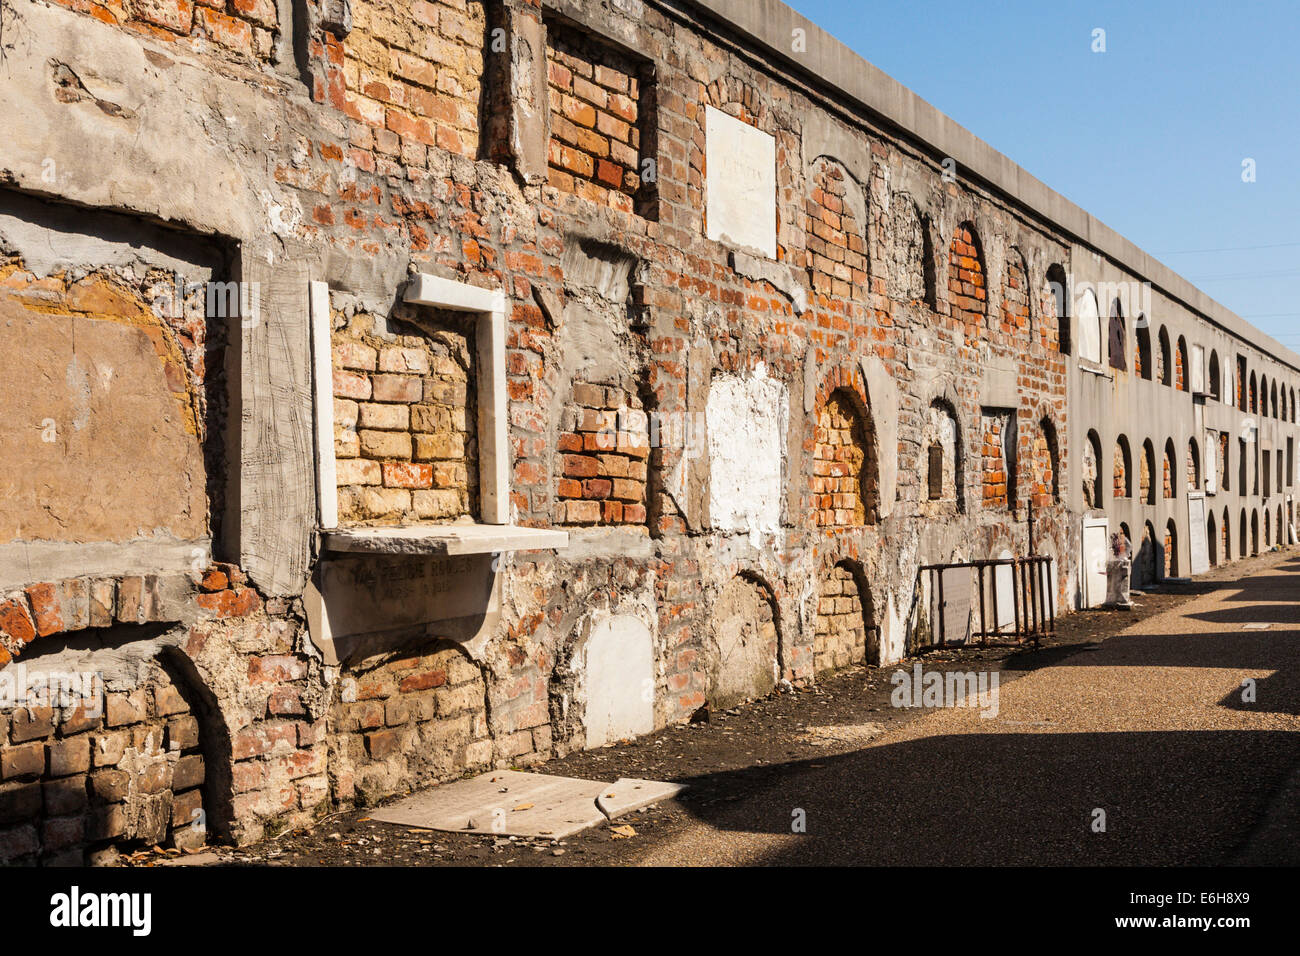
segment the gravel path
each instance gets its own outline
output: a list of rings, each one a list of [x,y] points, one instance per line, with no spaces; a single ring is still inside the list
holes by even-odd
[[[938,709],[892,727],[865,746],[827,760],[793,762],[749,789],[744,771],[730,775],[729,788],[747,794],[740,800],[695,812],[695,821],[625,861],[636,864],[1186,864],[1299,862],[1295,772],[1300,746],[1300,559],[1277,555],[1255,564],[1256,573],[1213,590],[1000,687],[998,715],[990,720],[972,708]],[[1242,702],[1244,678],[1255,679],[1256,702]],[[807,834],[790,832],[795,811],[804,810]],[[1105,832],[1094,831],[1097,810],[1105,812]],[[1242,630],[1246,624],[1268,624],[1268,630]]]

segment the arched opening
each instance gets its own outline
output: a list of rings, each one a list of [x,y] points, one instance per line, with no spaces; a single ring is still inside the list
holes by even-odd
[[[1058,447],[1055,428],[1050,419],[1044,417],[1040,422],[1031,452],[1030,471],[1030,479],[1031,485],[1029,493],[1035,507],[1044,508],[1060,499]]]
[[[1270,415],[1275,419],[1279,419],[1278,398],[1278,392],[1276,382],[1274,382],[1270,389]]]
[[[1266,375],[1261,375],[1260,380],[1260,405],[1259,414],[1263,417],[1268,417],[1269,413],[1269,383]]]
[[[1102,351],[1103,341],[1099,308],[1094,292],[1089,287],[1080,295],[1077,311],[1077,327],[1079,338],[1079,356],[1081,360],[1100,366],[1102,362]]]
[[[1259,515],[1258,511],[1252,511],[1251,520],[1251,552],[1252,556],[1260,554],[1260,528]]]
[[[1222,399],[1221,378],[1221,372],[1219,359],[1216,351],[1211,350],[1209,364],[1209,393],[1211,397],[1217,401]]]
[[[848,388],[839,388],[832,392],[818,413],[812,487],[818,524],[823,527],[845,527],[877,524],[879,518],[879,479],[873,423],[856,394]]]
[[[768,695],[773,690],[780,675],[777,609],[772,592],[761,579],[742,573],[732,578],[719,594],[712,613],[713,626],[707,644],[708,702],[714,709],[726,709],[739,703]]]
[[[1176,522],[1170,518],[1166,528],[1164,543],[1164,575],[1166,579],[1179,577],[1178,549],[1178,536]]]
[[[1249,393],[1249,411],[1253,414],[1258,414],[1258,381],[1256,373],[1252,371],[1250,376]]]
[[[950,314],[965,325],[968,337],[975,338],[987,312],[986,272],[981,244],[973,223],[964,221],[957,227],[950,245],[948,290],[949,296]]]
[[[1199,491],[1201,480],[1200,459],[1199,450],[1196,440],[1194,438],[1189,441],[1186,464],[1186,472],[1188,491]]]
[[[1087,435],[1081,468],[1083,504],[1085,509],[1098,509],[1102,507],[1100,474],[1101,450],[1100,440],[1095,430],[1090,430]]]
[[[1218,567],[1219,561],[1219,534],[1214,522],[1214,512],[1210,512],[1209,517],[1205,519],[1205,540],[1210,550],[1210,567]]]
[[[1172,439],[1168,439],[1166,443],[1163,461],[1163,498],[1173,500],[1176,496],[1176,485],[1173,476],[1176,472],[1175,467],[1176,456]]]
[[[1165,386],[1170,386],[1172,382],[1171,372],[1172,368],[1170,339],[1166,327],[1161,327],[1158,336],[1157,377],[1160,383]]]
[[[1152,355],[1149,322],[1144,315],[1140,314],[1135,322],[1135,334],[1134,373],[1145,380],[1151,380],[1153,375]]]
[[[1138,546],[1134,559],[1131,581],[1133,586],[1141,588],[1154,584],[1157,580],[1157,545],[1154,527],[1151,522],[1147,520],[1143,529],[1142,539]]]
[[[964,513],[964,471],[962,463],[962,440],[955,411],[945,399],[935,399],[931,404],[922,438],[925,459],[923,465],[927,477],[925,491],[921,499],[927,504],[922,510],[929,515],[948,512],[953,513]]]
[[[1069,354],[1071,350],[1069,299],[1065,270],[1061,264],[1055,262],[1047,269],[1046,278],[1048,296],[1044,303],[1052,309],[1051,321],[1047,321],[1046,314],[1042,323],[1042,340],[1045,348],[1065,354]]]
[[[814,641],[814,671],[819,674],[864,662],[879,663],[879,644],[871,595],[859,567],[848,561],[841,561],[829,569],[822,582],[819,598]]]
[[[1240,513],[1239,532],[1239,556],[1245,559],[1249,554],[1249,528],[1247,512],[1244,508]]]
[[[1230,512],[1225,508],[1222,515],[1221,534],[1222,532],[1222,547],[1221,552],[1225,563],[1230,562],[1233,558],[1231,535],[1231,523]]]
[[[1264,550],[1268,550],[1272,543],[1271,530],[1271,515],[1269,509],[1265,507],[1263,517],[1263,542]]]
[[[1117,440],[1114,452],[1113,477],[1113,494],[1116,499],[1126,499],[1131,497],[1131,455],[1127,438],[1121,435]]]
[[[1024,333],[1033,341],[1028,270],[1024,255],[1015,247],[1011,247],[1008,253],[1002,289],[1002,314],[1000,328],[994,328],[1005,337],[1004,341],[1017,340]]]
[[[1153,479],[1155,471],[1155,456],[1153,443],[1148,439],[1144,442],[1140,464],[1139,491],[1142,502],[1147,505],[1156,505],[1156,494]]]
[[[1127,371],[1127,340],[1125,320],[1120,300],[1116,298],[1111,304],[1110,311],[1108,341],[1110,367],[1119,371]]]
[[[1175,361],[1175,380],[1177,390],[1186,392],[1190,389],[1187,345],[1184,337],[1180,336],[1177,342]]]
[[[1286,547],[1289,543],[1287,529],[1284,519],[1284,514],[1283,507],[1280,503],[1277,508],[1277,516],[1275,540],[1278,547]]]
[[[1296,390],[1293,388],[1290,393],[1290,422],[1293,424],[1297,423],[1297,399]]]
[[[861,297],[868,292],[867,262],[865,244],[867,220],[867,201],[862,187],[841,163],[827,156],[820,156],[811,165],[809,184],[812,193],[806,197],[807,272],[810,284],[815,294],[845,299]]]

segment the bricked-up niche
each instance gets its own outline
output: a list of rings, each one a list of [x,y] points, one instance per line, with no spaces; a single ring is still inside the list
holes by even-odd
[[[1200,461],[1199,448],[1194,438],[1189,443],[1186,455],[1186,472],[1187,490],[1196,492],[1200,487]]]
[[[154,661],[143,663],[143,678],[133,690],[106,690],[101,676],[90,677],[94,691],[89,696],[52,694],[36,706],[15,708],[0,715],[0,864],[35,863],[61,865],[112,862],[119,852],[158,845],[190,850],[206,843],[218,813],[204,795],[206,763],[201,738],[197,703],[181,678]],[[75,674],[85,668],[68,654],[34,655],[4,672],[4,681],[48,673]]]
[[[920,512],[926,515],[965,512],[963,466],[961,458],[962,443],[956,414],[951,405],[943,399],[935,399],[929,408],[921,439],[923,484]]]
[[[332,736],[331,784],[337,801],[371,805],[385,797],[487,766],[492,760],[492,743],[488,730],[484,679],[479,669],[460,648],[446,641],[363,659],[345,668],[340,685],[340,694],[327,715]]]
[[[1175,385],[1178,391],[1189,391],[1190,387],[1188,368],[1188,357],[1186,341],[1181,335],[1177,343],[1175,355]]]
[[[1164,538],[1164,578],[1176,577],[1179,572],[1178,567],[1177,544],[1177,529],[1174,520],[1170,519],[1167,526]]]
[[[549,147],[550,184],[561,191],[649,219],[658,219],[655,87],[651,61],[598,38],[563,18],[550,17],[546,18],[548,83],[551,137]]]
[[[1172,439],[1166,442],[1165,451],[1163,459],[1163,498],[1172,500],[1175,496],[1175,491],[1176,457]]]
[[[823,577],[818,600],[814,644],[814,671],[819,674],[859,663],[878,661],[879,648],[873,603],[865,580],[855,565],[845,560],[830,568]]]
[[[391,320],[363,310],[332,312],[335,440],[339,518],[345,524],[400,524],[414,520],[449,521],[476,513],[479,475],[476,436],[473,319],[445,310],[401,306]]]
[[[1108,340],[1108,358],[1110,367],[1119,371],[1127,371],[1127,337],[1126,322],[1119,299],[1115,299],[1112,303],[1110,309]]]
[[[814,160],[810,170],[810,192],[806,200],[807,264],[810,283],[815,293],[845,299],[860,297],[867,292],[867,261],[865,241],[867,202],[864,190],[840,162],[824,156]]]
[[[1014,509],[1016,505],[1017,445],[1016,415],[1014,410],[983,408],[981,412],[981,497],[983,509]]]
[[[1043,301],[1043,314],[1039,324],[1040,332],[1040,341],[1044,348],[1066,354],[1071,351],[1069,300],[1066,274],[1062,265],[1055,263],[1048,267],[1046,274]]]
[[[1031,321],[1028,269],[1023,254],[1013,246],[1009,251],[1003,280],[1001,313],[996,321],[990,316],[990,325],[994,340],[1009,346],[1013,340],[1029,334]]]
[[[1153,443],[1149,439],[1144,442],[1140,463],[1140,473],[1139,492],[1141,500],[1144,504],[1151,505],[1156,504],[1155,490],[1153,482],[1153,478],[1155,471],[1155,456]]]
[[[726,709],[744,701],[766,696],[775,686],[779,671],[776,607],[772,593],[765,583],[745,575],[737,575],[722,589],[713,609],[710,640],[705,643],[705,667],[708,679],[707,700],[714,709]]]
[[[860,409],[858,397],[850,389],[840,388],[831,393],[818,412],[812,488],[817,524],[823,527],[843,527],[876,524],[879,519],[879,480],[873,424],[869,415]]]
[[[1134,374],[1148,381],[1152,379],[1152,362],[1151,343],[1149,323],[1145,316],[1140,314],[1135,322]]]
[[[1229,434],[1226,430],[1218,433],[1218,447],[1219,451],[1216,462],[1218,489],[1225,492],[1230,490],[1230,470],[1228,461],[1229,455]]]
[[[974,226],[967,222],[958,226],[949,247],[948,280],[948,295],[951,317],[965,325],[967,338],[976,339],[987,309],[987,294],[984,259]]]
[[[888,242],[887,255],[889,260],[886,270],[885,278],[890,297],[902,301],[924,301],[932,310],[935,305],[935,260],[929,220],[921,214],[913,198],[905,193],[895,193],[890,200],[886,220]]]
[[[576,525],[646,525],[649,442],[649,418],[635,389],[629,385],[607,385],[579,382],[573,386],[571,403],[564,410],[557,447],[560,454],[560,476],[557,482],[556,523]]]
[[[1102,460],[1100,440],[1095,431],[1089,431],[1085,442],[1081,464],[1082,499],[1085,509],[1101,508],[1101,473],[1100,464]]]
[[[1158,336],[1158,350],[1156,358],[1156,380],[1165,386],[1170,386],[1172,382],[1172,368],[1170,339],[1166,328],[1161,327]]]
[[[483,3],[453,0],[415,0],[408,6],[382,11],[370,4],[356,5],[356,25],[344,43],[326,31],[323,37],[329,70],[323,89],[314,90],[316,100],[325,100],[363,126],[351,134],[352,145],[366,157],[358,165],[370,171],[398,172],[399,166],[427,168],[429,147],[437,147],[462,156],[474,156],[478,151],[486,17]]]
[[[1039,423],[1030,449],[1029,474],[1030,486],[1028,490],[1031,501],[1036,508],[1045,508],[1060,500],[1059,475],[1059,456],[1056,429],[1050,419],[1044,418]]]
[[[1114,451],[1113,478],[1113,495],[1115,499],[1125,499],[1131,497],[1131,453],[1127,437],[1121,436],[1117,440]]]

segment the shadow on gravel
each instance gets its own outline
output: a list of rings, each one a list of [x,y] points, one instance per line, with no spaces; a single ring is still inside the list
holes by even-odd
[[[686,778],[692,790],[680,802],[691,814],[719,830],[792,835],[792,823],[802,810],[807,832],[759,861],[766,865],[1202,865],[1257,862],[1243,846],[1300,753],[1300,735],[1281,732],[1098,733],[1094,734],[1005,733],[943,736],[867,749],[844,755]],[[1300,863],[1300,846],[1293,842],[1282,854],[1290,863]],[[1093,832],[1097,809],[1105,812],[1105,832]]]

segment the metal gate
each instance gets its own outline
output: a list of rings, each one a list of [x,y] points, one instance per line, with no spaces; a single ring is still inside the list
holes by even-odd
[[[969,600],[969,595],[945,597],[945,572],[960,569],[971,569],[977,580],[979,628],[966,627],[965,632],[985,646],[989,638],[1012,637],[1017,643],[1030,638],[1037,648],[1042,637],[1055,635],[1055,596],[1053,592],[1053,558],[1045,555],[1019,558],[992,559],[969,562],[921,566],[920,572],[930,574],[931,593],[937,603],[938,613],[932,615],[932,629],[935,646],[946,646],[952,636],[954,643],[966,643],[965,633],[958,641],[943,610],[950,604]],[[1011,575],[1012,616],[1009,631],[998,623],[1006,609],[999,607],[997,576],[1000,568],[1008,568]]]

